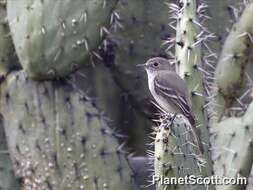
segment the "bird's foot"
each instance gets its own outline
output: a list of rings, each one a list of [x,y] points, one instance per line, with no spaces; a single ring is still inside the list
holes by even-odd
[[[176,118],[177,114],[172,114],[174,115],[169,114],[165,113],[167,114],[162,115],[162,124],[166,127],[164,128],[168,128],[172,126],[175,118]]]

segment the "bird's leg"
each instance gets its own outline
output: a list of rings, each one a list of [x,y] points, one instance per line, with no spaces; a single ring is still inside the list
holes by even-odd
[[[170,119],[171,123],[170,126],[173,124],[175,117],[176,119],[177,113],[174,113],[172,117]]]

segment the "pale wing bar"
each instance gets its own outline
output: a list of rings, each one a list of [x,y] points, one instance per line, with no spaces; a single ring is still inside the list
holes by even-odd
[[[179,95],[178,92],[171,88],[163,86],[164,85],[158,84],[160,83],[156,80],[154,80],[155,85],[154,83],[156,93],[157,93],[166,99],[170,98],[169,99],[169,102],[171,102],[175,105],[173,106],[179,107],[179,108],[182,112],[187,118],[192,117],[191,112],[191,110],[185,98],[184,97]]]

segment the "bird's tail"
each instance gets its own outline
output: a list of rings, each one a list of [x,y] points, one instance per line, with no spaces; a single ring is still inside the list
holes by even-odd
[[[196,121],[194,117],[195,116],[189,115],[191,116],[187,117],[191,125],[192,130],[198,146],[200,151],[203,155],[204,152],[204,148],[201,140],[200,138],[200,135],[198,129],[196,127]]]

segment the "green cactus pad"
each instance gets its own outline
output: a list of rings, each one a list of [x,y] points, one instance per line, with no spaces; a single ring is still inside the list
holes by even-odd
[[[89,58],[93,51],[100,43],[107,32],[107,28],[110,24],[111,14],[118,0],[103,1],[97,0],[77,0],[73,1],[67,0],[27,0],[12,0],[7,2],[7,11],[11,32],[19,59],[23,67],[27,72],[30,77],[40,80],[64,77],[74,71],[82,65],[86,63],[85,61]]]
[[[247,180],[249,177],[253,161],[253,104],[251,104],[243,117],[239,118],[232,117],[225,120],[212,127],[213,133],[211,140],[212,144],[212,155],[214,163],[214,167],[215,175],[223,177],[246,177]],[[246,186],[232,185],[217,185],[217,190],[241,189]]]
[[[132,172],[128,165],[124,153],[116,139],[117,133],[111,130],[105,121],[105,116],[98,112],[96,108],[88,101],[86,97],[78,94],[72,87],[63,81],[47,82],[33,82],[24,72],[20,72],[9,75],[6,82],[1,85],[1,111],[3,115],[4,125],[8,141],[9,149],[15,168],[16,175],[20,177],[26,189],[39,187],[42,189],[50,189],[54,190],[63,189],[83,189],[94,190],[101,189],[116,190],[120,189],[130,190],[134,189],[132,178]]]

